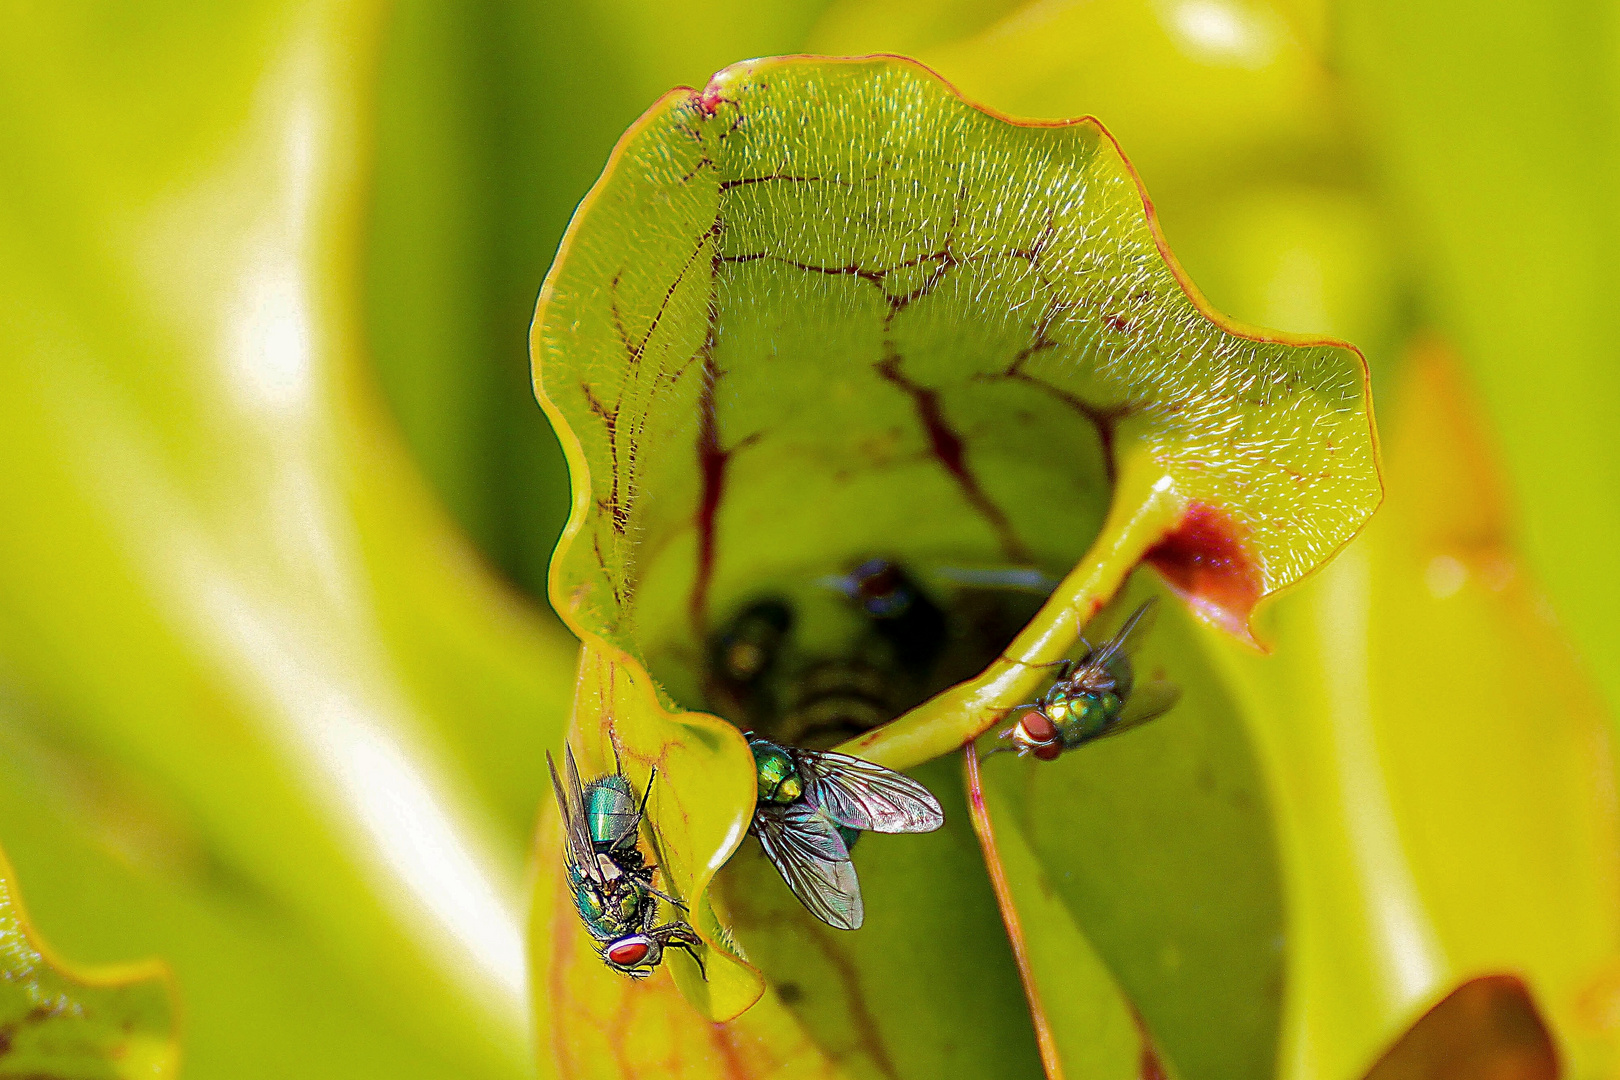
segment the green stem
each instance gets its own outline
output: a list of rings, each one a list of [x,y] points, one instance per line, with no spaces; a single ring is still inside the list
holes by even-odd
[[[974,741],[1018,704],[1031,701],[1048,672],[1040,666],[1060,659],[1072,650],[1088,620],[1111,598],[1146,552],[1178,522],[1186,502],[1174,489],[1166,470],[1141,446],[1123,448],[1109,516],[1092,547],[1010,645],[978,676],[944,691],[891,722],[840,746],[839,750],[894,768],[906,769],[951,752]]]

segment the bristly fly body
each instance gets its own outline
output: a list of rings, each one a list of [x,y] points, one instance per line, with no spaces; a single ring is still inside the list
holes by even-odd
[[[571,895],[583,925],[597,943],[598,952],[609,967],[638,980],[648,977],[661,961],[666,947],[684,948],[703,969],[698,947],[702,942],[688,924],[678,917],[657,926],[657,906],[660,899],[678,910],[685,906],[652,886],[655,867],[647,863],[639,847],[639,831],[656,772],[649,776],[646,794],[638,802],[632,784],[620,771],[582,785],[571,747],[565,746],[566,779],[560,776],[549,751],[547,756],[564,830],[564,857]]]
[[[1151,627],[1157,602],[1151,598],[1136,609],[1113,638],[1097,646],[1088,645],[1080,658],[1059,661],[1056,681],[1036,702],[1009,711],[1020,716],[1013,726],[999,733],[1004,742],[984,756],[1008,750],[1048,761],[1095,740],[1131,730],[1163,714],[1179,700],[1179,688],[1160,678],[1137,685],[1132,657]]]

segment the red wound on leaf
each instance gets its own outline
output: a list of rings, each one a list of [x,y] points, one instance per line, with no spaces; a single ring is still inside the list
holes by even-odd
[[[1192,502],[1177,527],[1146,553],[1144,560],[1154,566],[1170,586],[1205,617],[1234,636],[1253,641],[1248,626],[1250,615],[1262,592],[1259,571],[1246,550],[1234,522],[1221,511],[1205,503]]]
[[[699,107],[706,117],[715,115],[721,103],[726,100],[721,95],[719,86],[711,81],[698,96],[697,101]]]

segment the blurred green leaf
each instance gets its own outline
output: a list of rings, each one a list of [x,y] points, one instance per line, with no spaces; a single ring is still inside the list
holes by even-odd
[[[376,138],[370,91],[380,27],[373,5],[265,4],[218,9],[95,12],[57,7],[15,13],[0,49],[0,137],[30,168],[6,171],[0,216],[0,323],[6,327],[0,442],[9,467],[0,481],[0,543],[0,644],[8,682],[38,702],[42,731],[141,776],[193,821],[211,857],[267,897],[322,961],[352,982],[354,1007],[383,1016],[395,1039],[452,1076],[511,1076],[527,1069],[519,876],[543,773],[543,751],[561,729],[575,646],[492,580],[428,494],[386,419],[369,376],[360,316],[365,166]],[[341,1034],[311,1054],[345,1055]]]
[[[1507,0],[1483,13],[1472,5],[1348,0],[1335,7],[1335,60],[1343,73],[1346,107],[1368,124],[1367,153],[1403,232],[1422,309],[1455,343],[1476,383],[1503,451],[1505,474],[1523,511],[1514,526],[1526,558],[1554,602],[1602,689],[1612,716],[1620,715],[1620,641],[1613,612],[1620,606],[1620,568],[1602,539],[1620,533],[1620,467],[1611,419],[1620,409],[1620,370],[1612,360],[1620,319],[1613,297],[1620,282],[1619,142],[1615,121],[1620,103],[1620,67],[1615,58],[1616,13],[1608,5],[1546,4]]]
[[[385,1002],[335,965],[329,951],[284,907],[210,852],[196,822],[152,784],[126,768],[29,735],[20,704],[4,703],[0,728],[0,837],[27,889],[32,914],[42,934],[75,957],[105,961],[133,955],[161,956],[185,992],[181,1022],[185,1076],[267,1080],[296,1076],[320,1080],[435,1078],[461,1075],[459,1069],[421,1041],[403,1037]]]
[[[1607,1076],[1620,1058],[1612,982],[1620,952],[1620,832],[1603,710],[1511,547],[1511,520],[1490,446],[1451,356],[1433,341],[1419,341],[1392,396],[1388,503],[1369,529],[1330,569],[1277,606],[1275,632],[1292,646],[1266,665],[1215,644],[1273,782],[1290,933],[1282,1059],[1287,1077],[1358,1075],[1425,1011],[1472,977],[1508,972],[1521,978],[1552,1031],[1571,1076]]]

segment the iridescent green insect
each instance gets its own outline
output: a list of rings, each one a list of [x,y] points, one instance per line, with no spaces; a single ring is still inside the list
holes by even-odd
[[[685,906],[651,886],[654,867],[646,862],[637,842],[647,796],[637,802],[631,782],[619,772],[582,785],[571,748],[565,746],[566,783],[559,775],[549,751],[547,757],[564,828],[565,863],[571,895],[584,926],[598,944],[598,952],[609,967],[637,979],[646,978],[661,961],[665,947],[685,948],[703,968],[697,948],[702,942],[687,924],[678,918],[662,926],[655,925],[658,899],[680,909]],[[648,781],[648,797],[656,769]]]
[[[1080,658],[1060,661],[1058,678],[1037,702],[1010,711],[1024,710],[1015,725],[999,733],[1009,744],[996,747],[990,754],[1010,749],[1048,761],[1095,740],[1127,731],[1163,714],[1179,700],[1179,689],[1160,678],[1136,687],[1131,656],[1151,627],[1156,601],[1151,598],[1138,607],[1113,638],[1099,646],[1089,646]]]
[[[839,929],[857,929],[864,921],[864,907],[856,874],[840,828],[889,833],[934,831],[945,819],[938,801],[921,784],[897,772],[848,755],[789,747],[749,734],[749,743],[755,759],[758,794],[751,830],[792,891],[814,916]]]

